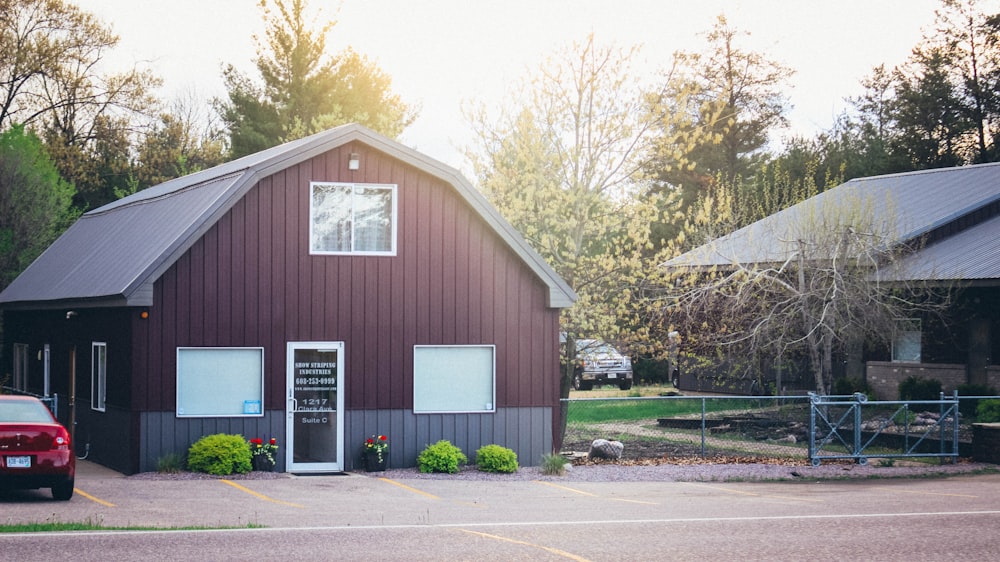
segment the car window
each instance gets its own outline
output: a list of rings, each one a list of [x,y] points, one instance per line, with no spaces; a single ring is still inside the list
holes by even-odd
[[[41,402],[27,401],[0,400],[0,422],[52,423],[52,418],[47,408]]]

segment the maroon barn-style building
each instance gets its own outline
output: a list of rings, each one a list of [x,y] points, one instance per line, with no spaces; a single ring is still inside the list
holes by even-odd
[[[363,127],[349,124],[147,189],[84,215],[0,295],[3,312],[5,369],[16,391],[56,396],[60,420],[74,427],[78,454],[125,473],[154,470],[158,460],[171,453],[182,454],[201,436],[226,432],[279,440],[278,470],[301,472],[350,470],[360,466],[362,441],[375,433],[390,437],[390,466],[412,466],[425,445],[447,438],[471,456],[482,445],[494,443],[513,448],[522,464],[535,464],[551,450],[559,413],[559,312],[576,298],[572,290],[457,171]]]

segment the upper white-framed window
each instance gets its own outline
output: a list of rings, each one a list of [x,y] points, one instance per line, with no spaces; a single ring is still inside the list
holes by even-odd
[[[12,388],[21,391],[28,391],[28,377],[29,363],[28,356],[29,348],[28,344],[18,343],[13,343],[13,356],[14,356]]]
[[[264,361],[264,349],[260,347],[178,347],[177,352],[177,417],[263,417]]]
[[[395,256],[397,247],[397,186],[393,184],[363,184],[328,182],[310,182],[310,212],[309,235],[311,254],[343,254]]]
[[[92,342],[91,397],[91,408],[94,410],[104,412],[106,408],[107,359],[107,344],[104,342]]]
[[[415,345],[413,366],[414,388],[414,413],[450,413],[495,412],[495,345]]]
[[[897,327],[892,342],[892,362],[921,362],[921,334],[922,328],[920,319],[905,319],[897,323]]]

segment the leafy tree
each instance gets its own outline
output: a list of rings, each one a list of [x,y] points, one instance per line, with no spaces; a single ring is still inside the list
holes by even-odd
[[[897,151],[907,155],[913,167],[917,169],[957,166],[969,161],[967,148],[969,135],[972,127],[961,108],[961,103],[948,69],[946,55],[939,49],[915,50],[911,65],[897,71],[896,99],[893,116],[898,145]]]
[[[391,91],[391,79],[366,58],[350,49],[332,58],[325,53],[325,38],[336,22],[317,23],[318,16],[307,22],[306,0],[260,0],[267,22],[264,40],[257,38],[257,57],[254,62],[262,80],[257,82],[228,65],[223,72],[229,99],[217,103],[220,114],[229,131],[231,155],[239,157],[343,123],[357,122],[391,137],[397,137],[414,119],[414,111]]]
[[[41,142],[34,134],[25,131],[23,126],[17,125],[0,134],[0,289],[4,288],[46,248],[77,216],[71,210],[73,187],[62,179],[47,155]]]
[[[137,160],[134,166],[134,188],[141,189],[220,164],[225,161],[225,143],[221,131],[214,128],[211,120],[204,116],[192,95],[174,101],[169,110],[160,116],[160,120],[145,137],[137,149]]]
[[[999,14],[985,14],[978,9],[976,0],[942,0],[942,7],[936,11],[934,43],[940,47],[949,67],[960,98],[959,108],[974,131],[974,153],[968,157],[973,162],[986,162],[996,160],[990,131],[1000,124],[1000,100],[997,89],[1000,83],[1000,18]]]
[[[579,300],[562,314],[561,323],[567,337],[563,351],[562,396],[569,396],[577,337],[600,337],[608,341],[625,343],[634,350],[648,340],[638,288],[658,260],[650,254],[650,225],[659,220],[662,206],[643,171],[661,119],[683,118],[684,112],[670,113],[657,106],[651,111],[650,97],[658,101],[663,89],[651,93],[638,82],[630,66],[638,50],[599,46],[592,35],[552,55],[509,96],[493,117],[481,105],[466,112],[478,139],[468,152],[480,189],[577,293]]]
[[[941,8],[937,10],[934,28],[914,49],[907,62],[889,71],[881,64],[862,83],[866,89],[863,95],[852,100],[855,114],[841,116],[833,130],[822,140],[839,139],[839,145],[847,149],[842,156],[847,177],[968,164],[995,160],[999,156],[994,132],[1000,124],[1000,98],[996,95],[1000,80],[1000,16],[978,12],[978,4],[971,0],[942,0]]]
[[[159,82],[151,73],[135,68],[119,73],[104,73],[98,70],[107,52],[118,44],[119,38],[92,15],[62,0],[5,0],[0,3],[0,67],[0,130],[18,122],[38,132],[48,146],[49,154],[62,175],[77,187],[76,204],[82,208],[91,208],[114,199],[114,190],[125,183],[130,158],[129,151],[136,141],[144,120],[156,103],[150,92]]]
[[[61,175],[76,186],[74,206],[84,211],[96,208],[119,198],[118,193],[135,190],[129,188],[132,169],[131,152],[134,140],[129,134],[130,130],[124,119],[100,116],[92,123],[85,142],[72,142],[58,132],[51,129],[44,131],[44,140],[48,151]]]
[[[667,93],[668,97],[691,96],[695,102],[688,105],[695,113],[689,119],[673,123],[689,130],[699,127],[705,128],[700,141],[692,145],[687,155],[688,166],[677,166],[661,159],[654,160],[653,165],[661,181],[684,190],[686,204],[691,204],[702,190],[719,177],[731,184],[738,177],[752,174],[755,166],[762,162],[770,133],[786,125],[787,99],[780,89],[792,74],[790,69],[772,60],[762,53],[744,49],[739,44],[740,37],[750,35],[731,26],[721,14],[712,29],[705,35],[709,46],[702,53],[682,52],[675,55],[675,65],[682,77],[672,81]],[[665,142],[673,142],[673,134],[664,136]]]

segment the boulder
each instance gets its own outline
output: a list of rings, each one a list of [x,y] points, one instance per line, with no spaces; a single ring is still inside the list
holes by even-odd
[[[618,441],[611,441],[603,439],[597,439],[592,442],[587,458],[595,459],[617,460],[621,458],[624,448],[624,444]]]

